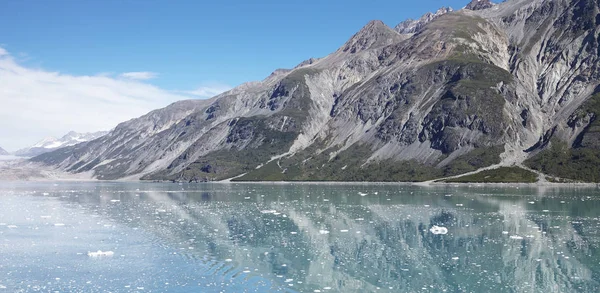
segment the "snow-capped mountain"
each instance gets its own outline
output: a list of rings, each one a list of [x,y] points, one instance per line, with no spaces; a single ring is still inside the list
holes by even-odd
[[[9,155],[9,153],[7,151],[0,147],[0,155]]]
[[[64,147],[76,145],[76,144],[93,140],[105,135],[109,132],[104,131],[87,133],[79,133],[72,131],[58,139],[54,137],[47,137],[43,139],[34,145],[30,147],[18,150],[14,154],[18,156],[28,157],[32,157]]]

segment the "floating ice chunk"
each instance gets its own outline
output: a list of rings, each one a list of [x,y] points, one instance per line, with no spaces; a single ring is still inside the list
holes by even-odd
[[[456,257],[452,257],[452,260],[459,260],[459,257],[455,256]]]
[[[361,196],[366,196],[367,194],[368,193],[359,192],[357,193]]]
[[[456,204],[457,207],[463,207],[463,204]]]
[[[48,219],[52,217],[50,216],[40,216],[40,218],[44,219]]]
[[[503,236],[504,235],[508,235],[510,233],[507,231],[502,231]]]
[[[341,233],[345,233],[349,232],[349,230],[345,229],[340,230]]]
[[[294,235],[298,233],[299,232],[293,231],[289,233],[293,235]]]
[[[535,202],[533,201],[531,201],[527,203],[531,204],[535,204]]]
[[[7,287],[1,284],[0,285],[0,289],[7,289]]]
[[[18,227],[15,225],[8,225],[7,228],[14,229]]]
[[[45,192],[41,194],[44,196],[48,196],[50,194],[46,192]]]
[[[261,213],[266,214],[273,214],[277,212],[276,210],[262,210]]]
[[[448,233],[448,229],[445,227],[443,227],[435,225],[434,226],[430,228],[430,232],[436,235],[444,235]]]
[[[521,240],[524,238],[521,236],[516,235],[512,235],[508,238],[516,240]]]
[[[63,223],[55,223],[54,226],[61,227],[66,225]]]
[[[88,256],[91,257],[111,257],[115,254],[114,253],[113,251],[103,251],[99,250],[96,252],[88,252]]]
[[[319,233],[324,235],[325,234],[329,234],[330,232],[326,230],[320,230]]]
[[[230,259],[225,259],[225,262],[231,262],[234,260]]]
[[[110,202],[115,203],[120,202],[120,200],[114,199],[112,200],[110,200]]]

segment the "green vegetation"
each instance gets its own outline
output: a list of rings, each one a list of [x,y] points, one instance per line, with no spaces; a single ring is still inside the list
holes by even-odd
[[[553,176],[579,181],[588,182],[600,182],[600,150],[588,148],[577,148],[573,149],[569,148],[567,144],[556,139],[553,139],[550,144],[550,147],[540,152],[525,162],[526,166],[531,168]]]
[[[482,182],[491,183],[532,183],[536,182],[538,177],[536,173],[517,167],[502,167],[495,169],[487,170],[474,174],[446,180],[443,182],[454,183],[484,183]]]
[[[500,161],[499,154],[503,152],[503,146],[476,149],[455,159],[449,164],[441,168],[415,161],[398,161],[392,160],[376,161],[366,164],[365,160],[373,153],[367,145],[356,144],[346,150],[340,152],[330,160],[329,154],[337,150],[330,149],[317,155],[316,147],[312,147],[292,157],[284,158],[269,163],[240,177],[235,181],[360,181],[383,182],[417,182],[455,175],[476,170],[483,167],[498,163]]]

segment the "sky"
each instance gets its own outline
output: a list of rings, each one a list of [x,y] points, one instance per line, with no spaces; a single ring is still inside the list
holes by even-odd
[[[261,80],[278,68],[291,68],[310,57],[322,57],[334,51],[371,20],[378,19],[392,27],[408,18],[415,18],[446,5],[458,9],[466,5],[468,0],[379,1],[335,0],[274,1],[222,0],[216,1],[194,0],[52,0],[7,0],[0,2],[0,147],[12,151],[29,146],[48,136],[59,137],[72,130],[82,132],[109,130],[121,122],[137,117],[178,100],[208,98],[248,81]]]

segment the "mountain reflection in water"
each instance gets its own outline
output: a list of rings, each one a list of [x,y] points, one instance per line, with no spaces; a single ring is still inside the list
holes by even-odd
[[[429,187],[404,185],[332,184],[197,184],[193,185],[118,183],[19,183],[0,185],[4,212],[0,217],[0,256],[0,286],[17,291],[35,287],[42,291],[63,289],[104,292],[104,290],[185,292],[200,287],[204,292],[484,292],[600,292],[599,216],[597,188],[554,188],[439,186]],[[114,251],[114,258],[95,260],[78,254],[100,249]],[[74,267],[57,280],[48,268],[59,265]],[[435,226],[447,228],[447,234],[433,233],[430,229]],[[66,255],[61,258],[52,257],[58,253]],[[65,227],[56,226],[58,219]],[[35,240],[36,248],[28,249]],[[94,284],[85,283],[91,278]]]

